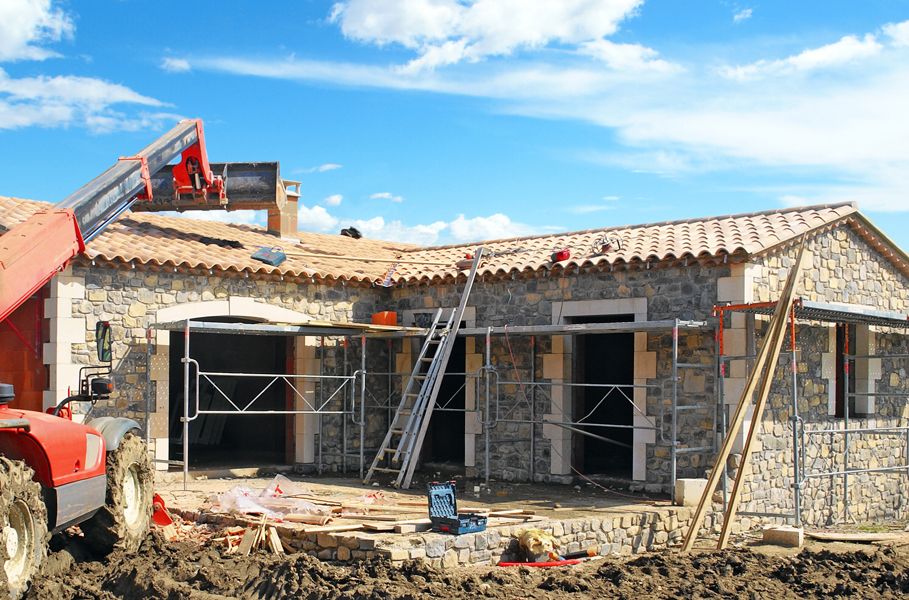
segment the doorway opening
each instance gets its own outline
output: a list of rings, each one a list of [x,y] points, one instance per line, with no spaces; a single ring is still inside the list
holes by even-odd
[[[574,381],[608,387],[579,387],[574,390],[573,421],[592,425],[576,427],[599,437],[575,433],[572,437],[572,461],[574,468],[584,474],[604,476],[627,480],[632,478],[633,406],[634,349],[634,334],[630,332],[584,335],[575,337]],[[613,323],[634,321],[634,314],[620,314],[570,318],[570,323]],[[598,425],[615,425],[621,427],[603,427]]]
[[[286,463],[288,415],[248,414],[199,415],[189,426],[190,468],[221,467],[244,467]],[[192,335],[190,353],[202,372],[283,374],[288,372],[288,337],[206,333]],[[263,390],[271,378],[252,377],[210,376],[215,385],[203,378],[199,382],[199,405],[201,410],[226,411],[237,410],[223,397],[222,392],[242,407],[262,392],[249,410],[286,410],[287,393],[285,384],[278,382]],[[170,336],[170,437],[170,456],[177,460],[183,460],[183,376],[184,332],[172,332]],[[190,377],[190,415],[194,412],[196,388],[195,377]],[[237,323],[251,321],[240,319],[217,318],[200,320]]]
[[[456,337],[440,388],[435,409],[431,418],[424,447],[424,463],[430,463],[438,468],[444,465],[446,472],[452,469],[458,472],[462,471],[465,457],[464,447],[465,441],[465,397],[466,341],[464,337]]]

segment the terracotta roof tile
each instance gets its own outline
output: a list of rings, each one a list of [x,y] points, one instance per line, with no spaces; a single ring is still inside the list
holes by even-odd
[[[268,234],[262,227],[196,219],[166,216],[152,213],[126,213],[89,244],[86,253],[89,258],[186,268],[197,268],[239,272],[279,274],[285,276],[374,282],[383,280],[389,263],[358,261],[346,257],[353,256],[393,259],[410,245],[364,239],[357,240],[344,236],[301,232],[299,245]],[[0,197],[0,227],[8,228],[24,220],[37,210],[51,207],[48,203]],[[260,247],[280,247],[289,253],[287,260],[276,268],[253,259],[250,255]],[[322,256],[295,256],[290,253],[310,254]]]
[[[549,256],[556,250],[568,247],[572,258],[556,264],[562,268],[717,258],[727,255],[753,255],[790,241],[807,230],[824,227],[858,213],[853,204],[837,204],[638,225],[620,226],[578,232],[487,241],[470,244],[422,248],[405,244],[301,232],[299,245],[268,235],[262,227],[168,216],[152,213],[127,213],[91,242],[87,253],[90,258],[183,268],[193,268],[382,283],[414,282],[457,277],[461,271],[455,265],[482,243],[489,256],[483,263],[481,274],[497,275],[554,268]],[[36,210],[52,206],[42,202],[0,197],[0,232],[25,219]],[[249,257],[256,249],[279,246],[289,253],[286,261],[275,268]],[[618,240],[606,253],[598,252],[603,239]],[[358,260],[354,257],[367,257],[387,262]],[[893,244],[881,235],[883,245]]]
[[[624,263],[709,258],[738,254],[756,254],[793,239],[805,231],[830,224],[857,212],[855,205],[847,204],[818,206],[648,224],[612,227],[571,233],[480,242],[472,244],[408,250],[402,255],[406,260],[450,262],[461,260],[480,244],[493,255],[482,264],[481,273],[492,275],[552,268],[551,253],[561,248],[569,248],[571,259],[556,264],[560,267],[615,265]],[[455,277],[458,273],[457,268],[433,267],[402,264],[395,272],[396,281],[408,281]],[[594,244],[604,238],[617,239],[622,243],[601,254]]]

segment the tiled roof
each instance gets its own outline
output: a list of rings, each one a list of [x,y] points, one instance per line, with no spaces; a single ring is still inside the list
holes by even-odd
[[[281,275],[287,277],[309,277],[369,282],[382,281],[390,263],[353,261],[346,256],[364,256],[393,259],[411,245],[314,233],[300,233],[300,245],[294,245],[267,233],[260,227],[238,224],[168,216],[151,213],[126,213],[89,244],[85,254],[90,258],[176,268],[201,269]],[[24,220],[37,210],[52,206],[42,202],[0,197],[0,226],[8,228]],[[286,261],[275,268],[250,257],[258,248],[279,246],[299,253],[325,255],[321,257],[301,257],[289,255]],[[346,258],[331,258],[332,254]]]
[[[477,242],[470,244],[424,248],[392,242],[301,232],[299,246],[267,234],[262,227],[168,216],[152,213],[127,213],[91,242],[86,254],[91,258],[182,269],[203,269],[385,284],[453,279],[463,272],[456,265],[481,244],[489,256],[482,264],[481,274],[496,276],[544,270],[612,266],[617,268],[636,263],[660,264],[704,260],[743,259],[795,241],[803,232],[847,222],[907,274],[909,266],[906,255],[883,235],[849,203],[647,224],[613,227],[570,233]],[[8,228],[49,204],[0,196],[0,227]],[[281,246],[289,253],[287,261],[274,268],[249,257],[259,247]],[[566,247],[571,258],[553,264],[551,254]],[[357,256],[387,261],[383,262],[358,260]],[[604,243],[612,244],[604,253]]]
[[[763,212],[604,228],[571,233],[508,239],[482,242],[482,247],[493,256],[482,264],[481,273],[495,275],[552,268],[568,268],[610,265],[619,267],[631,263],[644,262],[657,263],[719,258],[726,255],[733,256],[754,255],[794,240],[806,231],[831,224],[858,212],[852,203],[784,209]],[[451,262],[462,259],[481,243],[410,250],[405,255],[408,260]],[[407,280],[431,280],[456,276],[456,268],[403,265],[397,269],[396,278]],[[556,263],[551,262],[552,253],[563,248],[570,250],[570,258]],[[612,246],[603,253],[603,242],[608,240]]]

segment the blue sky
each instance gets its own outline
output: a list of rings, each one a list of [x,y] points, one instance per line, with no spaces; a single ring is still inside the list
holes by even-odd
[[[584,0],[376,0],[198,3],[123,1],[3,0],[0,4],[0,194],[57,201],[103,170],[118,156],[135,152],[181,117],[203,117],[212,161],[279,160],[285,177],[302,180],[301,228],[332,232],[353,224],[370,236],[431,244],[771,209],[789,205],[854,201],[905,250],[909,241],[909,0],[790,2]],[[198,213],[199,217],[263,223],[264,214]]]

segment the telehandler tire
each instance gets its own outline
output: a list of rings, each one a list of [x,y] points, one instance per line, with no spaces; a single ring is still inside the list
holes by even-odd
[[[96,553],[107,554],[116,549],[136,551],[148,534],[153,507],[153,472],[146,445],[142,438],[132,432],[128,432],[120,443],[118,449],[107,454],[107,491],[106,504],[92,518],[81,525],[87,543]]]
[[[32,578],[37,574],[47,555],[48,530],[46,506],[43,501],[40,485],[33,480],[34,471],[21,461],[16,461],[0,456],[0,596],[6,594],[13,599],[18,599],[25,593]]]

